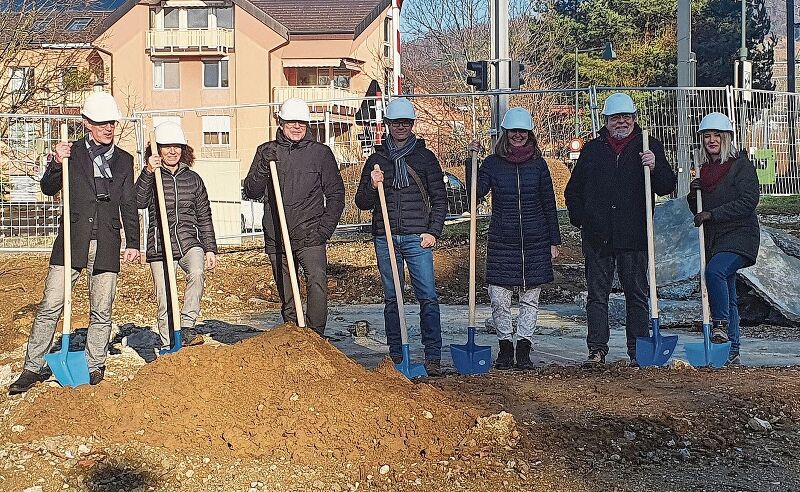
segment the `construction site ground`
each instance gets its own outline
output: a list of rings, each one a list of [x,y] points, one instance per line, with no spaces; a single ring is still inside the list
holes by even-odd
[[[797,367],[800,339],[795,327],[762,326],[744,327],[743,367],[712,371],[677,363],[665,368],[632,369],[625,363],[622,328],[613,329],[609,365],[590,372],[579,367],[584,356],[585,316],[572,302],[583,288],[583,270],[577,231],[562,227],[565,244],[556,267],[556,281],[545,288],[533,357],[537,370],[498,372],[469,377],[454,374],[408,383],[382,361],[386,353],[381,315],[382,291],[369,236],[355,234],[339,238],[329,247],[331,315],[326,339],[281,323],[269,263],[258,244],[223,250],[217,270],[208,274],[199,330],[205,343],[156,360],[154,353],[152,282],[147,265],[125,265],[120,276],[114,312],[115,329],[104,383],[66,390],[51,379],[22,396],[7,397],[5,388],[21,371],[25,341],[42,291],[48,256],[44,254],[8,254],[0,258],[0,490],[113,490],[350,491],[354,490],[743,491],[800,491],[800,371]],[[464,343],[467,322],[467,244],[464,224],[452,226],[434,252],[445,342]],[[86,284],[82,281],[75,290],[74,317],[79,339],[88,321]],[[495,344],[482,323],[489,314],[485,289],[478,288],[479,343]],[[421,358],[416,306],[409,309],[413,354]],[[798,220],[766,218],[797,235]],[[680,329],[681,341],[697,341],[697,334]],[[477,285],[483,285],[482,262]]]

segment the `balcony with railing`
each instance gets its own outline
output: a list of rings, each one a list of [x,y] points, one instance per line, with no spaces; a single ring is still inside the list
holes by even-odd
[[[234,48],[234,30],[221,28],[202,28],[198,29],[152,29],[148,31],[147,40],[147,48],[151,54],[166,55],[199,54],[225,54]]]
[[[359,108],[361,103],[359,95],[345,88],[336,87],[333,84],[325,86],[279,86],[273,88],[273,101],[277,103],[281,103],[287,99],[292,98],[299,98],[309,102],[310,109],[314,113],[323,113],[329,110],[332,114],[345,115],[354,115]]]

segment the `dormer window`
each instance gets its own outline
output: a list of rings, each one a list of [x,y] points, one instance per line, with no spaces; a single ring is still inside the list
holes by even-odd
[[[66,29],[73,32],[85,30],[91,22],[91,18],[83,17],[79,17],[77,18],[73,18],[68,24]]]

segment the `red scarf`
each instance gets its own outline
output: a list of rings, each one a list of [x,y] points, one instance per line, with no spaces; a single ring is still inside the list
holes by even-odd
[[[507,152],[505,158],[510,162],[518,164],[526,162],[533,158],[536,150],[536,148],[531,144],[520,147],[516,147],[509,144]]]
[[[634,132],[622,139],[617,139],[610,135],[609,134],[608,142],[610,146],[616,155],[620,155],[628,144],[638,135]]]
[[[707,163],[701,167],[700,175],[702,187],[702,191],[705,193],[712,193],[716,189],[720,182],[730,170],[736,159],[735,157],[731,157],[726,162],[722,163],[716,161],[711,163]]]

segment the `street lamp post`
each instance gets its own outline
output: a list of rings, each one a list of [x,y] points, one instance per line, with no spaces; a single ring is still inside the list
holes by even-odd
[[[579,53],[588,53],[592,52],[603,51],[602,58],[604,60],[612,60],[617,58],[613,48],[613,44],[611,42],[607,42],[603,48],[598,48],[580,49],[576,46],[574,51],[575,61],[575,137],[579,137],[579,118],[578,114],[579,100],[579,72],[578,57]]]

